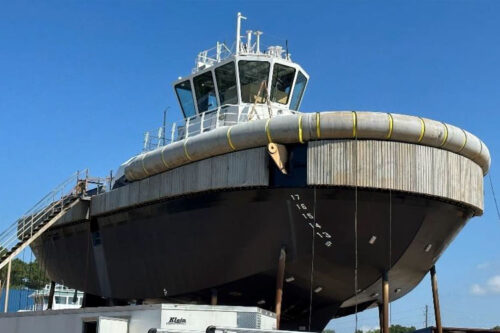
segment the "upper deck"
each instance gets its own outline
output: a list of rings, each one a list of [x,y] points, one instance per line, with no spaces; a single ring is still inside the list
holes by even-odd
[[[180,78],[172,84],[183,115],[183,120],[172,125],[168,135],[165,128],[160,128],[157,135],[150,132],[146,133],[143,150],[149,150],[223,126],[229,126],[246,121],[296,113],[299,109],[309,78],[307,72],[299,65],[292,61],[290,53],[281,46],[270,46],[265,50],[261,50],[260,38],[263,32],[247,30],[245,36],[241,36],[240,30],[242,17],[238,12],[235,48],[232,50],[223,43],[217,42],[216,47],[199,53],[191,74]]]

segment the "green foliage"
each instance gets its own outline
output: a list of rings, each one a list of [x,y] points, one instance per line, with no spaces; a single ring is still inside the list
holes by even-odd
[[[321,332],[324,333],[336,333],[335,330],[331,329],[325,329]]]
[[[390,328],[390,333],[411,333],[415,331],[417,329],[413,326],[409,327],[398,325],[391,325]],[[380,329],[373,329],[375,330],[370,330],[363,333],[380,333]]]
[[[21,289],[25,288],[34,289],[39,289],[43,287],[50,282],[45,273],[41,268],[37,260],[27,263],[19,259],[12,260],[10,288]],[[0,270],[0,278],[3,284],[6,279],[7,273],[7,266]]]
[[[500,331],[500,325],[496,325],[498,326],[494,326],[492,329],[492,330],[496,330]]]

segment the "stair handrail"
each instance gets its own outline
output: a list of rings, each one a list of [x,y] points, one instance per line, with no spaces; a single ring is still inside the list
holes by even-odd
[[[5,230],[0,235],[0,254],[9,250],[22,240],[18,239],[21,234],[21,238],[28,232],[33,236],[33,228],[39,223],[41,219],[46,218],[49,214],[55,212],[60,206],[60,210],[64,209],[65,199],[76,198],[79,182],[86,181],[88,173],[87,169],[83,170],[86,179],[80,179],[81,172],[76,172],[66,179],[47,194],[28,210]]]

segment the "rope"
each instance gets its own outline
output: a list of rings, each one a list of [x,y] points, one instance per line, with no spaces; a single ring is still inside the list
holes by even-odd
[[[309,312],[308,327],[308,331],[311,331],[312,313],[313,292],[314,274],[314,269],[315,249],[315,245],[316,223],[316,187],[314,187],[313,202],[313,216],[312,241],[312,256],[311,263],[310,286],[310,291]]]
[[[498,218],[500,222],[500,211],[496,197],[494,190],[491,174],[490,172],[488,175],[489,176],[489,180],[492,193],[496,209]]]
[[[392,267],[392,191],[393,190],[389,189],[389,272]],[[390,330],[392,315],[392,305],[389,299],[389,321],[388,325]]]
[[[354,224],[354,231],[355,253],[355,262],[354,273],[355,309],[355,332],[358,332],[358,304],[357,300],[358,290],[358,176],[357,178],[358,170],[358,143],[357,136],[355,136],[355,201]],[[355,125],[353,130],[355,131]],[[352,114],[355,115],[355,113]]]

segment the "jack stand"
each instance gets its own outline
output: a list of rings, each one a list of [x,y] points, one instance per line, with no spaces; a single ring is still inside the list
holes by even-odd
[[[384,271],[383,275],[382,284],[382,293],[383,301],[382,308],[382,312],[380,316],[382,320],[381,331],[383,333],[389,333],[389,315],[388,311],[389,299],[389,288],[388,273]]]
[[[436,326],[437,330],[437,333],[443,333],[442,329],[441,318],[439,301],[438,288],[437,282],[436,271],[435,266],[432,266],[430,270],[431,279],[431,283],[433,298],[434,309]]]
[[[53,306],[53,302],[55,290],[55,282],[53,281],[51,281],[50,289],[49,294],[48,305],[47,309],[50,310],[51,310]]]
[[[11,272],[12,260],[9,260],[8,264],[7,277],[5,288],[6,288],[5,294],[4,313],[7,313],[8,309],[9,295],[10,284]]]
[[[276,329],[279,330],[280,326],[281,308],[282,304],[283,288],[283,284],[285,269],[286,256],[286,252],[283,247],[280,252],[278,267],[276,285],[276,300],[275,304],[276,322]]]

